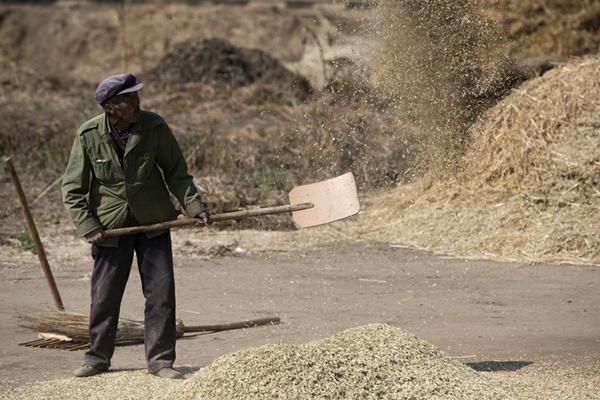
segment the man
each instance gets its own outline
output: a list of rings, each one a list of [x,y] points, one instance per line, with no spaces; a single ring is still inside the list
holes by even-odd
[[[176,333],[175,316],[175,292],[171,244],[169,231],[123,236],[116,238],[104,238],[103,230],[127,226],[152,224],[174,219],[178,217],[168,192],[174,194],[187,213],[205,224],[209,222],[209,215],[188,172],[180,147],[165,121],[159,115],[141,110],[138,92],[143,86],[131,73],[106,77],[96,88],[95,98],[105,112],[82,124],[77,131],[62,184],[63,201],[76,227],[76,235],[83,237],[92,245],[93,269],[91,281],[91,304],[89,330],[91,346],[85,355],[83,366],[75,371],[75,376],[82,377],[91,376],[108,370],[114,349],[120,306],[135,251],[145,299],[145,351],[149,372],[161,377],[182,378],[181,374],[174,369]]]

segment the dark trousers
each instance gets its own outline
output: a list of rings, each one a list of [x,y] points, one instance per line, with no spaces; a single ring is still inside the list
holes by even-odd
[[[121,236],[117,249],[92,245],[92,255],[94,263],[91,281],[91,304],[89,329],[91,348],[85,355],[84,360],[86,364],[100,368],[108,368],[114,351],[116,334],[121,302],[129,275],[135,250],[145,301],[145,317],[144,321],[145,353],[150,372],[155,372],[164,367],[171,367],[175,359],[176,328],[175,315],[175,289],[170,232],[149,239],[143,234]]]

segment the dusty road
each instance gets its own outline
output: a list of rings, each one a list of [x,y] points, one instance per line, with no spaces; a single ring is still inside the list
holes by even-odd
[[[415,250],[378,245],[341,243],[312,251],[246,255],[205,260],[176,257],[178,316],[187,324],[208,324],[274,315],[282,317],[282,325],[196,336],[178,341],[178,365],[206,365],[216,357],[232,351],[267,343],[300,342],[327,336],[347,328],[373,322],[389,322],[437,345],[449,354],[467,362],[504,361],[511,363],[495,364],[500,369],[514,370],[528,364],[546,361],[600,366],[600,267],[527,265],[443,258]],[[34,264],[18,264],[0,258],[0,352],[0,385],[10,387],[27,382],[67,376],[80,364],[83,353],[20,347],[16,343],[35,338],[35,333],[19,327],[15,312],[37,312],[52,304],[39,267]],[[56,276],[67,310],[87,311],[90,260],[86,259],[79,265],[61,269]],[[124,300],[122,316],[135,319],[142,318],[143,302],[138,274],[134,266]],[[118,347],[112,364],[115,369],[144,368],[143,346]]]

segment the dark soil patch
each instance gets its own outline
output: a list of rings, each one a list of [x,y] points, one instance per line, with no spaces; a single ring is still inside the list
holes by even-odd
[[[298,98],[304,100],[312,91],[310,84],[305,78],[287,69],[281,62],[271,55],[261,50],[236,47],[226,40],[219,38],[201,40],[180,43],[170,52],[153,68],[146,75],[148,79],[157,81],[164,85],[183,85],[191,83],[223,86],[233,89],[258,83],[269,84],[277,84],[290,91]]]

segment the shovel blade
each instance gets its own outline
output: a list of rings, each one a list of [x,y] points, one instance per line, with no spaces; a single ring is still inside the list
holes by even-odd
[[[356,185],[353,174],[350,172],[340,176],[320,182],[294,187],[289,194],[289,198],[290,204],[310,203],[314,204],[314,207],[306,210],[296,211],[292,213],[293,220],[299,227],[303,228],[316,226],[332,222],[358,214],[360,210],[360,206],[357,193]]]

